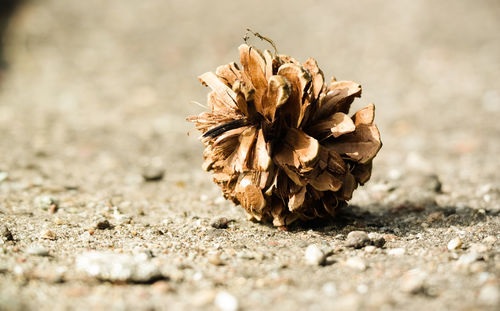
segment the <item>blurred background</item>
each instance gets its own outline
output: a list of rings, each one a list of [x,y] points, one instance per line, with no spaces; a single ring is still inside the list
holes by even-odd
[[[404,177],[416,172],[436,174],[449,196],[445,200],[451,204],[461,203],[476,208],[500,210],[500,195],[498,182],[500,178],[500,4],[499,0],[398,0],[319,1],[263,0],[246,1],[156,0],[141,1],[125,0],[1,0],[0,33],[2,37],[0,85],[0,172],[11,181],[0,185],[2,206],[17,206],[26,212],[36,194],[55,192],[66,206],[83,206],[90,200],[150,200],[144,205],[159,222],[167,210],[172,215],[193,213],[208,216],[228,210],[231,204],[206,207],[207,202],[217,202],[221,192],[211,182],[209,175],[201,171],[202,145],[197,139],[198,134],[185,119],[189,115],[201,113],[202,109],[190,101],[205,103],[208,90],[199,83],[197,76],[218,66],[238,59],[238,47],[241,43],[248,27],[274,40],[280,52],[302,61],[313,56],[328,79],[351,80],[363,85],[363,95],[354,106],[354,110],[372,102],[376,104],[376,119],[384,145],[374,163],[372,183]],[[149,166],[165,171],[164,182],[153,186],[142,185],[143,168]],[[360,191],[352,202],[363,205],[375,199]],[[260,48],[271,48],[255,38],[249,42]],[[243,220],[242,210],[235,209],[230,212]],[[489,202],[482,199],[486,192],[491,194]],[[79,189],[68,194],[66,189]]]
[[[500,115],[500,46],[499,29],[500,5],[497,0],[467,1],[358,1],[354,3],[343,1],[257,1],[250,3],[234,1],[105,1],[10,0],[2,3],[3,12],[13,11],[3,37],[4,66],[0,88],[0,144],[3,149],[2,162],[21,161],[37,151],[49,153],[66,165],[99,165],[98,161],[115,163],[118,167],[127,166],[142,157],[160,156],[169,169],[178,170],[195,167],[201,162],[200,145],[193,136],[185,136],[192,126],[183,120],[186,116],[202,111],[195,105],[189,105],[190,101],[204,102],[207,90],[198,83],[197,76],[222,64],[238,60],[237,48],[248,27],[273,39],[281,52],[302,60],[312,57],[318,61],[327,79],[334,75],[337,79],[357,81],[363,85],[363,95],[356,108],[373,101],[377,107],[377,121],[385,144],[378,161],[380,166],[398,167],[411,153],[414,164],[427,165],[429,170],[445,170],[460,175],[487,175],[495,172],[483,166],[468,170],[466,163],[471,152],[480,157],[484,166],[497,161],[493,155],[499,151],[497,119]],[[264,43],[252,40],[257,47],[268,48]],[[441,161],[453,159],[453,165],[445,166]],[[10,10],[14,3],[22,3],[16,11]],[[6,13],[2,13],[2,28],[6,25]],[[78,174],[77,167],[63,174]]]

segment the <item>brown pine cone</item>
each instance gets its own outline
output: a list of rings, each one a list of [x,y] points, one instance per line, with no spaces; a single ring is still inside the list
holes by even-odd
[[[203,169],[213,172],[213,179],[222,189],[225,198],[242,205],[251,220],[272,221],[275,226],[286,226],[296,220],[333,216],[337,207],[346,204],[359,184],[364,184],[371,176],[372,162],[382,145],[377,127],[373,124],[375,108],[372,104],[358,111],[350,118],[347,114],[354,98],[361,96],[361,86],[355,82],[333,80],[328,86],[324,83],[324,77],[315,60],[311,58],[302,64],[287,55],[273,55],[267,50],[263,52],[251,46],[244,44],[239,47],[242,70],[234,63],[218,67],[215,73],[207,72],[199,77],[202,83],[212,89],[208,96],[209,111],[189,118],[203,134],[200,139],[205,145]]]

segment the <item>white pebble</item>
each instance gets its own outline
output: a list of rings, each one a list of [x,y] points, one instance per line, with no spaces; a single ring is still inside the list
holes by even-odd
[[[403,248],[393,248],[395,249],[391,249],[388,251],[388,255],[397,256],[401,256],[405,254],[405,249]]]
[[[364,250],[367,253],[372,253],[376,251],[376,247],[372,245],[369,245],[365,247]]]
[[[7,179],[9,175],[7,172],[1,171],[0,172],[0,182],[1,182]]]
[[[156,265],[145,256],[142,254],[138,255],[118,254],[106,252],[91,251],[81,254],[76,257],[76,266],[78,270],[84,272],[89,276],[102,280],[113,281],[147,282],[162,277],[161,273],[157,265]]]
[[[448,250],[453,251],[451,250],[455,250],[461,248],[462,244],[462,240],[458,237],[456,237],[449,241],[447,245]]]
[[[216,296],[214,301],[217,308],[222,311],[236,311],[238,308],[238,301],[234,296],[229,293],[225,291],[220,291]]]
[[[345,265],[349,267],[357,270],[362,271],[366,270],[366,265],[364,261],[361,258],[357,257],[353,257],[346,260]]]
[[[306,249],[305,252],[305,260],[308,265],[320,265],[324,262],[325,258],[324,254],[318,246],[314,244],[310,244]]]

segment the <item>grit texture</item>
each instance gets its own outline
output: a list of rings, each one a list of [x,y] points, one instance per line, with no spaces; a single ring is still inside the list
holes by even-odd
[[[3,53],[7,67],[1,71],[0,89],[0,310],[453,310],[498,310],[500,306],[500,51],[500,5],[497,0],[413,1],[231,1],[31,0],[20,6],[11,18],[4,40]],[[372,180],[355,191],[349,206],[331,220],[294,224],[286,231],[247,221],[243,210],[224,200],[209,174],[201,170],[203,147],[186,117],[204,110],[190,101],[204,103],[208,89],[200,85],[196,76],[238,59],[238,50],[247,26],[273,39],[281,52],[302,61],[314,57],[327,78],[356,81],[363,85],[363,95],[352,110],[373,102],[377,105],[376,118],[384,145],[374,162]],[[266,44],[254,38],[251,43],[266,49]]]

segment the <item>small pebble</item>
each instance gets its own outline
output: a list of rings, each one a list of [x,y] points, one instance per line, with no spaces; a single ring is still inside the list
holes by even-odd
[[[34,201],[36,207],[45,210],[50,210],[48,209],[52,207],[51,206],[55,205],[56,210],[59,202],[54,198],[50,196],[46,195],[42,195],[37,197],[36,197]]]
[[[143,179],[148,182],[155,181],[159,181],[163,179],[165,171],[165,169],[161,167],[155,166],[148,166],[143,169],[142,174]]]
[[[431,223],[439,221],[443,219],[444,215],[442,212],[434,212],[430,214],[429,214],[426,219],[427,222]]]
[[[12,234],[8,227],[4,225],[1,229],[1,237],[6,241],[13,241],[14,239]]]
[[[448,242],[447,247],[449,251],[455,250],[461,248],[462,244],[462,239],[461,241],[460,237],[455,237],[457,238],[454,238]]]
[[[77,269],[85,273],[90,277],[105,281],[115,281],[139,283],[146,283],[164,278],[160,271],[158,266],[151,261],[148,257],[141,254],[134,255],[109,253],[109,252],[91,251],[81,254],[76,257],[76,265]]]
[[[361,248],[365,246],[370,244],[371,242],[369,238],[367,233],[363,231],[353,231],[348,234],[346,239],[345,244],[348,247],[357,248]]]
[[[386,241],[384,237],[378,233],[372,232],[368,234],[368,238],[370,239],[372,245],[373,245],[376,247],[381,248],[385,245]]]
[[[209,263],[217,266],[221,266],[224,265],[223,261],[221,259],[219,254],[217,253],[215,254],[213,254],[208,257],[208,261]]]
[[[55,240],[57,239],[57,235],[52,231],[50,230],[46,230],[46,231],[42,233],[41,237],[42,239]]]
[[[315,244],[311,244],[306,248],[305,253],[305,260],[306,264],[315,266],[324,264],[325,260],[325,255],[321,249],[316,245]]]
[[[102,219],[97,221],[94,227],[98,229],[103,230],[111,228],[111,226],[110,222],[106,219]]]
[[[167,293],[172,291],[172,287],[171,286],[168,282],[164,280],[159,280],[161,281],[157,281],[151,285],[151,288],[158,293],[162,294]]]
[[[365,247],[364,250],[367,253],[374,253],[376,251],[376,247],[372,245],[369,245]]]
[[[224,311],[236,311],[238,308],[238,300],[234,296],[229,293],[225,291],[220,291],[216,296],[214,301],[215,305],[219,310]]]
[[[214,228],[219,229],[224,229],[228,228],[229,220],[228,218],[224,217],[218,217],[212,221],[210,225]]]
[[[48,211],[51,214],[55,214],[58,210],[58,205],[54,204],[53,204],[49,206]]]
[[[202,290],[194,295],[192,299],[191,298],[191,302],[194,306],[201,307],[205,307],[213,302],[215,298],[216,294],[217,293],[213,290]]]
[[[0,182],[1,182],[5,181],[8,177],[9,176],[8,172],[0,171]]]
[[[388,255],[395,256],[401,256],[405,254],[405,249],[403,248],[396,248],[388,250]]]
[[[425,283],[426,277],[425,273],[424,273],[417,269],[415,269],[407,272],[403,277],[401,283],[401,290],[404,292],[412,294],[416,294],[423,293],[425,290]]]
[[[357,257],[352,257],[348,259],[347,259],[345,263],[345,265],[349,267],[357,270],[362,271],[366,270],[367,267],[366,264],[361,258]]]
[[[38,246],[34,246],[29,248],[26,250],[26,253],[30,255],[41,256],[48,256],[49,254],[49,250],[43,247]]]

